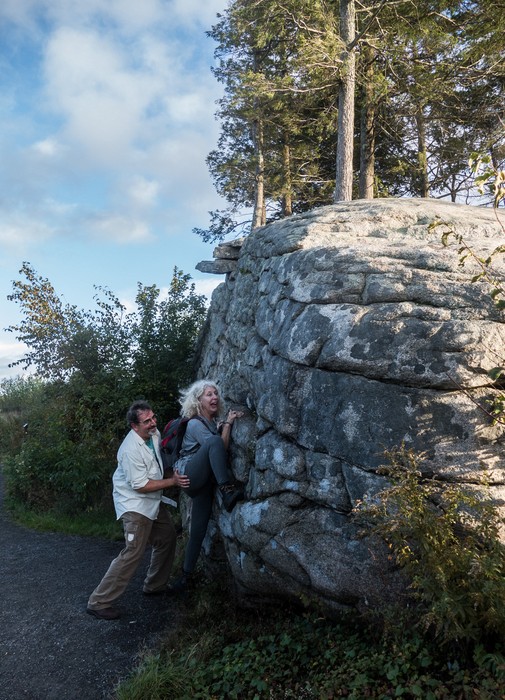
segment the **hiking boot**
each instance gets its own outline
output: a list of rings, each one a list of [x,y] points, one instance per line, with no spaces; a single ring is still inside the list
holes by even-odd
[[[227,483],[219,486],[219,490],[221,494],[223,504],[226,510],[230,512],[238,501],[244,500],[244,495],[243,490],[239,488],[233,484]]]
[[[88,607],[86,612],[97,619],[112,620],[118,619],[121,615],[120,611],[114,607],[110,607],[99,609],[92,609]]]
[[[144,596],[149,597],[157,597],[165,595],[169,593],[169,586],[167,585],[160,589],[152,590],[143,590],[142,592]]]

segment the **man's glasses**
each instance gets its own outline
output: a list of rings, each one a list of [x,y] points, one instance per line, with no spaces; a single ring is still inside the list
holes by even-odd
[[[157,418],[156,415],[154,415],[142,421],[141,422],[142,425],[147,425],[151,423],[155,423],[157,422]]]

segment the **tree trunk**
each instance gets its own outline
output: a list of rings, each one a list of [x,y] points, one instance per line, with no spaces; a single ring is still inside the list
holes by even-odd
[[[292,215],[292,196],[291,173],[291,154],[289,144],[285,141],[283,148],[283,160],[284,182],[282,200],[282,216],[285,217]]]
[[[425,120],[422,105],[419,105],[416,115],[416,120],[418,135],[418,158],[419,180],[419,195],[423,198],[429,198],[429,188],[427,168],[426,128]]]
[[[338,108],[338,122],[336,168],[336,181],[334,201],[350,201],[352,197],[354,127],[355,58],[355,52],[352,43],[355,37],[355,0],[340,0],[340,34],[345,47],[342,57],[343,61],[343,74],[339,89]]]
[[[255,197],[252,221],[251,230],[258,228],[266,223],[266,211],[264,197],[264,155],[263,132],[263,124],[261,119],[257,118],[253,124],[253,137],[256,160],[255,179]]]
[[[450,192],[451,202],[456,203],[457,199],[458,192],[457,185],[457,181],[454,175],[450,178],[451,185],[450,190]]]
[[[375,161],[375,112],[376,110],[373,85],[375,52],[368,46],[364,51],[364,61],[366,62],[365,73],[365,83],[363,89],[363,102],[361,111],[360,134],[360,164],[359,197],[365,199],[374,199]]]
[[[251,227],[252,231],[266,223],[266,208],[264,194],[264,130],[262,117],[258,98],[255,101],[255,114],[257,115],[252,124],[252,136],[256,163],[255,168],[255,196]],[[259,72],[261,63],[257,50],[254,50],[253,68],[255,73]]]

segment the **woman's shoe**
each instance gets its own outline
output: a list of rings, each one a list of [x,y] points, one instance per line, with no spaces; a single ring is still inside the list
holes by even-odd
[[[181,575],[170,584],[167,588],[167,595],[178,595],[184,593],[192,586],[193,582],[193,574],[183,571]]]
[[[243,490],[234,485],[230,483],[226,483],[218,487],[221,494],[223,504],[226,510],[230,512],[238,501],[244,500],[244,494]]]

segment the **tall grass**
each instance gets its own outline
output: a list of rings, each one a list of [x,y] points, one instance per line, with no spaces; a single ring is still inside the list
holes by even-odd
[[[18,502],[7,499],[6,506],[10,516],[15,522],[35,531],[59,532],[71,535],[92,536],[114,541],[123,539],[123,531],[121,525],[117,520],[112,508],[106,511],[98,510],[92,510],[85,512],[78,512],[72,515],[58,510],[38,512],[27,508]]]

